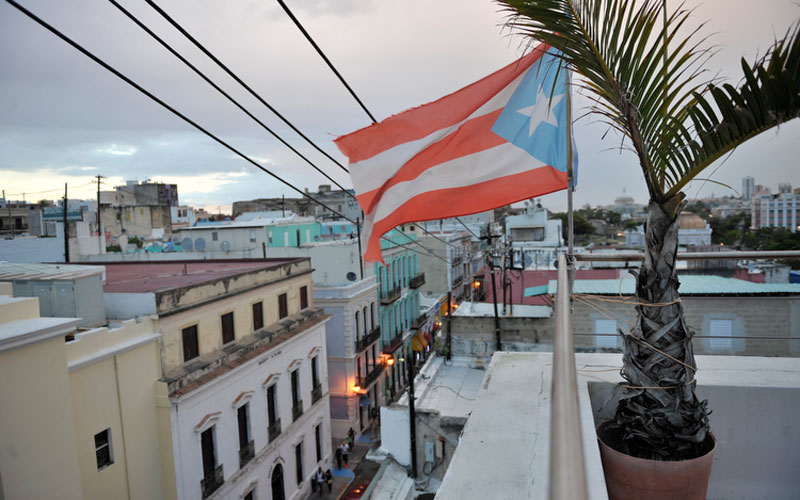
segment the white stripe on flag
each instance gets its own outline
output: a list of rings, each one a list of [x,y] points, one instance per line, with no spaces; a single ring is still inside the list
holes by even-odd
[[[374,210],[365,217],[376,221],[385,218],[415,196],[435,190],[465,187],[529,171],[546,165],[533,157],[527,152],[509,143],[496,147],[429,168],[414,180],[401,182],[393,186],[384,192]]]
[[[355,192],[360,194],[369,192],[379,188],[389,180],[410,160],[426,148],[456,130],[467,121],[503,108],[516,90],[525,75],[524,72],[465,119],[449,127],[438,130],[423,138],[395,146],[367,159],[354,163],[349,166],[350,173]]]

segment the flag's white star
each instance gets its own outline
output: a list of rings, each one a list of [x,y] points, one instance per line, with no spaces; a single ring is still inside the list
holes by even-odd
[[[546,122],[558,127],[555,115],[552,113],[552,109],[557,105],[564,96],[563,94],[553,96],[552,101],[542,92],[542,87],[540,86],[537,93],[535,104],[516,111],[525,116],[529,117],[529,137],[532,136],[536,128],[541,123]]]

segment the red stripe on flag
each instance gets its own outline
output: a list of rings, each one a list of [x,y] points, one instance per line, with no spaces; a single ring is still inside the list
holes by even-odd
[[[491,128],[504,109],[500,110],[469,120],[452,133],[421,151],[404,165],[394,176],[378,189],[357,195],[357,199],[364,212],[368,213],[372,211],[374,202],[388,189],[401,182],[413,180],[429,168],[443,163],[502,145],[508,141],[492,132]]]
[[[463,120],[514,80],[540,58],[550,46],[542,44],[524,57],[482,79],[440,99],[405,111],[370,126],[340,137],[334,141],[342,153],[348,157],[351,164],[371,157],[397,145],[423,138],[438,130],[454,125]]]
[[[473,214],[560,190],[565,189],[567,185],[566,173],[549,166],[544,166],[536,169],[464,187],[429,191],[411,198],[385,218],[374,222],[364,257],[366,261],[382,262],[380,243],[380,237],[393,228],[403,223],[431,220],[431,214],[435,214],[436,219]]]

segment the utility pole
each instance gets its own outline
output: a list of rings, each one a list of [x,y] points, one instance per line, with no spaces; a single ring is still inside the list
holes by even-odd
[[[414,365],[413,360],[414,352],[412,349],[411,359],[407,359],[409,383],[408,388],[409,410],[410,432],[411,471],[413,480],[417,478],[417,467],[416,444],[416,423],[414,385]]]
[[[102,233],[100,211],[100,189],[101,179],[105,177],[97,174],[97,204],[96,217],[98,236],[98,253],[102,253]]]
[[[361,236],[361,225],[360,218],[356,218],[357,233],[358,243],[359,265],[360,273],[360,279],[363,280],[364,276],[364,270],[362,253]]]
[[[497,305],[497,299],[494,260],[494,249],[492,245],[492,240],[496,237],[492,234],[491,225],[488,225],[487,236],[481,237],[481,239],[486,239],[491,252],[490,256],[489,265],[491,271],[492,281],[492,286],[495,326],[496,350],[501,351],[501,345],[500,332],[499,319]]]
[[[451,299],[452,291],[448,289],[447,298],[447,314],[448,318],[447,322],[446,343],[446,360],[450,362],[452,358],[451,351],[451,324],[452,320],[451,315],[452,315],[451,304]]]
[[[6,197],[5,190],[3,190],[3,198],[6,204],[8,212],[10,230],[11,232],[11,237],[13,240],[15,236],[14,227],[14,221],[11,208],[7,198]]]
[[[63,203],[63,225],[64,247],[65,263],[70,263],[69,248],[69,234],[68,229],[67,206],[68,199],[67,190],[67,183],[65,183],[65,191]]]

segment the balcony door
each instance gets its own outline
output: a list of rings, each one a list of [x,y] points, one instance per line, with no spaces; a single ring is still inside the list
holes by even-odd
[[[272,500],[285,500],[284,488],[283,469],[281,464],[277,464],[274,469],[271,478]]]

